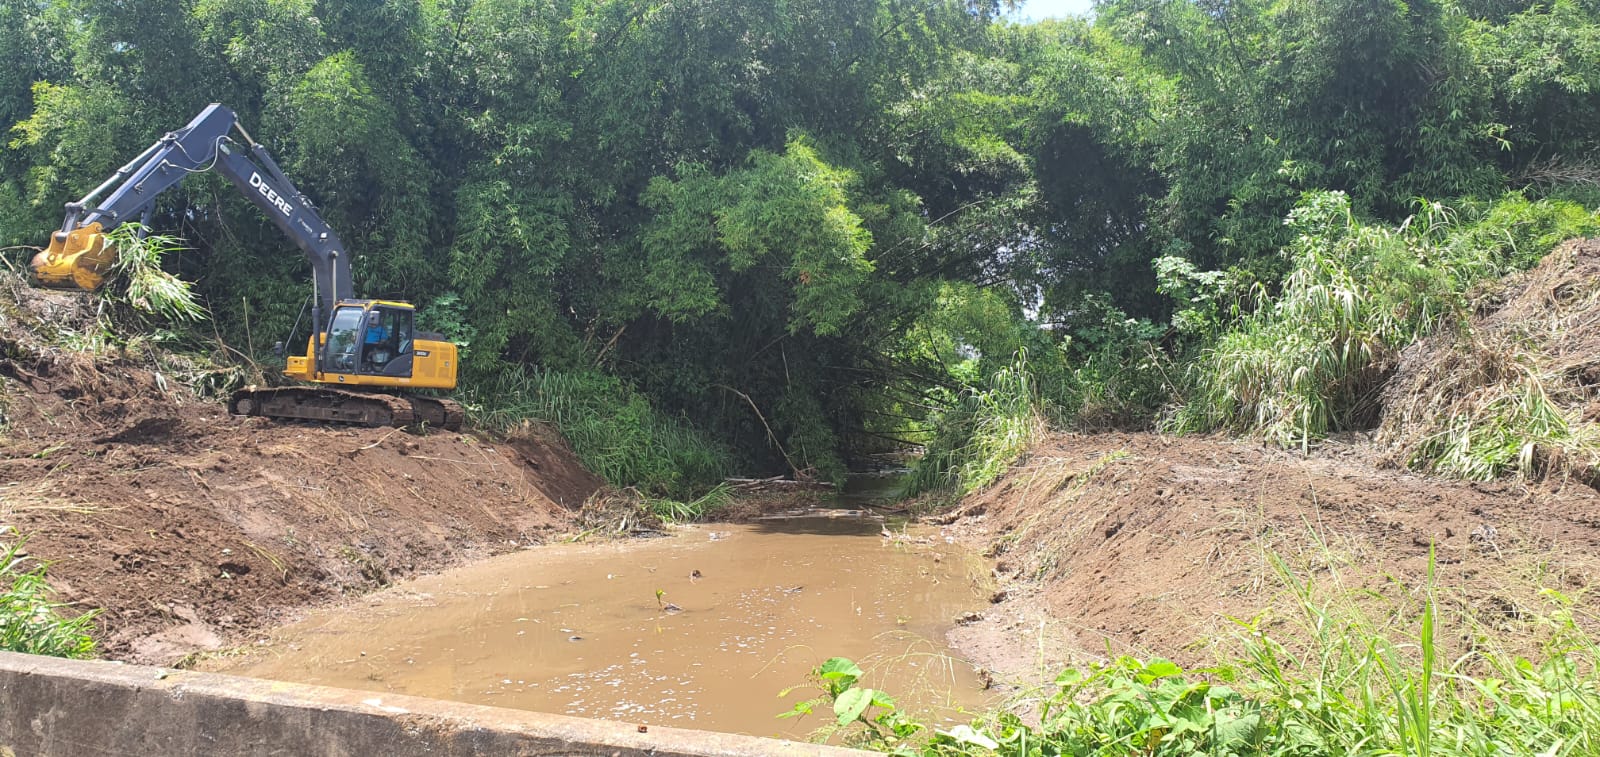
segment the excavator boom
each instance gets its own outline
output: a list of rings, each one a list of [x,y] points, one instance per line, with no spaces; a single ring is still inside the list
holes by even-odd
[[[316,211],[313,204],[282,171],[263,146],[253,141],[239,124],[233,111],[219,104],[211,104],[183,128],[166,134],[83,198],[67,205],[62,228],[51,236],[49,247],[32,261],[36,282],[46,287],[96,289],[117,257],[114,247],[107,244],[104,235],[127,221],[149,218],[160,195],[194,173],[216,169],[302,249],[312,267],[315,294],[322,313],[331,313],[333,303],[354,296],[349,265],[341,240]],[[242,145],[231,138],[234,131],[244,140]]]

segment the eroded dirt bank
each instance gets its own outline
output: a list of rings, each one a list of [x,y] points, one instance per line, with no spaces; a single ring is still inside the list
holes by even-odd
[[[1229,440],[1112,433],[1055,436],[1038,445],[1022,463],[993,487],[970,497],[948,517],[948,531],[995,558],[1003,592],[983,622],[956,630],[953,641],[981,664],[1010,675],[1051,674],[1050,666],[1115,654],[1166,658],[1193,665],[1211,663],[1241,628],[1231,620],[1259,618],[1269,632],[1292,619],[1296,606],[1271,557],[1279,558],[1296,581],[1312,580],[1320,601],[1353,598],[1382,618],[1386,612],[1402,625],[1414,619],[1432,551],[1441,610],[1471,617],[1500,641],[1537,638],[1539,618],[1552,608],[1540,588],[1559,590],[1584,609],[1595,609],[1587,589],[1600,574],[1600,495],[1580,483],[1532,487],[1510,482],[1462,483],[1383,469],[1363,460],[1363,447],[1330,447],[1309,457]],[[1455,624],[1447,647],[1459,651],[1482,641],[1479,634]],[[1023,651],[999,640],[1023,638]]]
[[[200,399],[187,387],[197,376],[175,356],[124,347],[61,348],[58,342],[91,335],[97,327],[80,297],[28,290],[8,281],[10,298],[0,314],[0,525],[27,537],[27,552],[50,563],[49,576],[60,600],[81,608],[103,608],[97,639],[107,657],[167,665],[191,652],[236,643],[308,606],[387,584],[391,580],[534,544],[571,523],[572,512],[600,485],[561,444],[534,437],[497,443],[470,434],[436,433],[421,436],[397,430],[293,424],[230,416],[219,403]]]

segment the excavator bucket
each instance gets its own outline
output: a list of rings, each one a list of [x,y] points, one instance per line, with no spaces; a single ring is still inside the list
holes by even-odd
[[[101,223],[95,222],[70,232],[58,231],[53,234],[48,248],[34,257],[31,264],[36,282],[41,286],[52,288],[76,288],[91,290],[98,288],[107,272],[116,259],[116,248],[108,243],[101,231]]]

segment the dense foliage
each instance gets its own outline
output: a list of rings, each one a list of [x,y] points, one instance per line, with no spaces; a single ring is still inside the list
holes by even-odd
[[[465,381],[487,415],[563,405],[543,387],[575,387],[585,393],[562,412],[588,423],[602,455],[619,433],[610,401],[645,422],[646,443],[684,451],[681,471],[664,458],[623,462],[616,474],[664,493],[716,478],[735,449],[748,465],[838,476],[850,455],[896,443],[937,441],[942,449],[1011,449],[1024,422],[986,423],[973,415],[1025,354],[1028,392],[1051,404],[1049,415],[1093,425],[1153,423],[1194,392],[1232,402],[1179,415],[1191,427],[1234,427],[1254,417],[1286,441],[1338,427],[1363,410],[1290,387],[1289,405],[1219,386],[1240,370],[1277,385],[1298,380],[1278,366],[1248,363],[1318,293],[1360,282],[1316,280],[1362,249],[1433,305],[1464,279],[1412,259],[1449,232],[1416,232],[1419,209],[1600,198],[1594,120],[1600,108],[1600,6],[1586,0],[1106,0],[1093,19],[1015,25],[999,0],[686,0],[363,0],[0,0],[0,246],[43,244],[62,207],[212,100],[229,104],[322,209],[352,250],[360,294],[413,300],[431,325],[465,343]],[[197,176],[164,198],[151,226],[186,240],[165,265],[195,286],[223,339],[243,344],[247,313],[258,349],[291,329],[308,293],[306,266],[283,238],[217,176]],[[1315,312],[1348,356],[1383,352],[1430,327],[1422,309],[1367,327]],[[1012,441],[976,445],[962,429],[1002,428]],[[1181,367],[1194,354],[1216,367],[1208,378]]]

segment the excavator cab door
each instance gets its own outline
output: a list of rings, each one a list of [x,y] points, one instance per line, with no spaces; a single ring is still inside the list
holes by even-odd
[[[368,307],[357,305],[340,305],[336,309],[327,331],[327,341],[323,356],[323,371],[329,373],[379,376],[403,378],[411,377],[413,369],[413,310],[406,308],[375,304]]]
[[[366,312],[359,370],[360,374],[393,377],[411,377],[413,369],[413,311],[408,308],[375,305]]]

